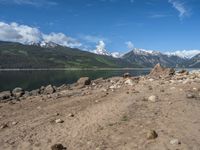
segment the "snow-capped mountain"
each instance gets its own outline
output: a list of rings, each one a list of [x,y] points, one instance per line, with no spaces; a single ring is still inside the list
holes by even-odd
[[[174,56],[172,55],[178,56],[182,58],[190,59],[195,56],[199,54],[200,54],[200,50],[184,50],[180,51],[168,52],[164,53],[170,56]]]
[[[170,55],[172,56],[165,54],[161,53],[161,52],[149,50],[139,49],[137,49],[136,48],[124,55],[123,56],[122,58],[128,60],[129,62],[133,62],[138,63],[146,67],[151,67],[157,64],[158,63],[163,64],[161,65],[165,66],[177,67],[185,61],[185,59],[175,55]]]
[[[112,55],[108,52],[107,51],[105,47],[105,43],[103,41],[99,41],[99,43],[96,47],[96,48],[93,52],[96,54],[101,55],[105,55],[109,56]]]

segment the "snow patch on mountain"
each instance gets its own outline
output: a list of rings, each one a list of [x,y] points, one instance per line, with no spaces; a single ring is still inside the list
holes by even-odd
[[[159,55],[162,54],[158,51],[150,50],[141,49],[137,48],[134,48],[133,51],[135,54],[142,55]]]
[[[124,55],[118,52],[112,52],[111,55],[112,57],[116,58],[120,58]]]
[[[187,59],[190,59],[198,54],[200,54],[200,50],[183,50],[181,51],[167,52],[164,53],[170,56],[176,56]]]
[[[106,47],[105,49],[106,45],[104,42],[105,41],[99,41],[98,45],[97,45],[95,50],[93,52],[96,54],[101,55],[105,55],[109,56],[110,54],[111,53],[107,52]]]

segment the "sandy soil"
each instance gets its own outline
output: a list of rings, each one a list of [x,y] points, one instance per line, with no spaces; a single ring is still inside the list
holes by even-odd
[[[105,80],[101,80],[93,81],[92,85],[79,89],[68,90],[66,89],[52,95],[48,95],[32,96],[20,101],[15,101],[4,103],[0,103],[0,150],[50,150],[52,145],[60,143],[69,150],[200,150],[200,76],[194,75],[189,75],[179,76],[177,75],[171,79],[160,79],[156,80],[145,77],[140,77],[139,80],[135,79],[126,79],[119,77],[112,78]],[[156,139],[148,139],[147,135],[150,130],[155,130],[158,136]],[[63,123],[56,123],[57,118],[63,120]],[[147,99],[153,95],[157,99]],[[128,80],[127,84],[124,83]]]

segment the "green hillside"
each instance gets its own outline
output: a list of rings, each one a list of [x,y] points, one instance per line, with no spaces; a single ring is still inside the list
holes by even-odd
[[[43,48],[39,46],[29,45],[25,45],[17,43],[9,42],[0,42],[0,68],[112,68],[133,67],[140,67],[139,65],[132,63],[129,62],[125,60],[119,59],[114,58],[110,56],[104,56],[98,55],[88,52],[77,49],[68,48],[68,47],[57,46],[53,48]]]

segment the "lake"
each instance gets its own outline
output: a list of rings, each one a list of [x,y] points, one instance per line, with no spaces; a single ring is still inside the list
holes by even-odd
[[[63,84],[70,84],[75,82],[81,77],[90,77],[91,79],[95,79],[103,77],[103,78],[107,78],[115,76],[121,76],[125,73],[128,72],[133,76],[145,75],[149,73],[149,69],[134,69],[130,70],[36,70],[16,71],[0,71],[0,91],[11,90],[15,88],[16,87],[21,87],[24,89],[29,91],[35,89],[42,87],[40,86],[45,86],[51,84],[57,86],[59,86]]]

